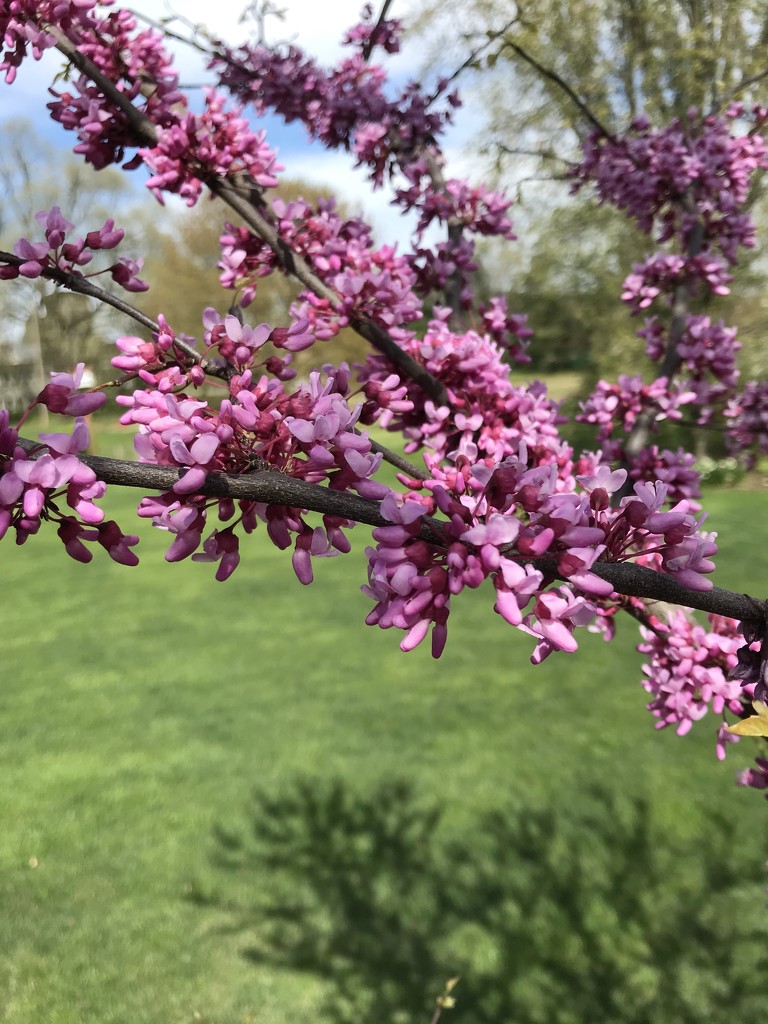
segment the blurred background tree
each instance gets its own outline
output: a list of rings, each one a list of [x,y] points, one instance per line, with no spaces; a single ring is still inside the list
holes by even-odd
[[[457,67],[485,43],[484,56],[468,61],[475,74],[475,102],[481,114],[480,136],[468,142],[493,166],[498,181],[517,193],[517,252],[511,263],[495,249],[484,252],[496,288],[509,294],[512,308],[528,314],[536,334],[531,350],[535,372],[581,369],[594,378],[620,365],[625,372],[648,370],[634,332],[639,325],[616,302],[622,280],[653,245],[641,232],[628,232],[624,215],[599,206],[585,193],[570,199],[566,167],[579,158],[581,144],[593,125],[586,110],[609,131],[619,130],[641,112],[661,126],[693,107],[704,110],[722,109],[732,99],[755,103],[763,95],[768,74],[768,9],[762,0],[484,0],[443,0],[424,4],[417,27],[432,62],[444,67],[450,54]],[[758,250],[737,269],[727,316],[744,326],[749,348],[741,361],[747,376],[764,370],[766,358],[755,344],[768,323],[761,297],[766,272]],[[758,224],[768,224],[768,216],[759,186],[752,199]]]

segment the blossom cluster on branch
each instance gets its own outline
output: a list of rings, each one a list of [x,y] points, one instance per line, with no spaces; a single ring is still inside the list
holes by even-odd
[[[621,296],[632,314],[650,313],[639,333],[659,375],[601,381],[582,405],[581,419],[597,426],[598,451],[576,454],[560,433],[562,418],[543,385],[515,386],[509,363],[526,363],[532,328],[500,295],[478,304],[473,293],[476,237],[515,238],[504,195],[446,175],[440,139],[459,100],[443,80],[431,94],[413,83],[395,91],[372,51],[397,52],[401,27],[396,20],[373,21],[372,10],[345,35],[351,54],[328,70],[297,48],[209,44],[209,61],[221,88],[206,89],[202,114],[192,113],[161,32],[101,0],[13,0],[0,12],[1,70],[10,85],[24,59],[56,46],[72,65],[65,89],[54,89],[49,114],[78,137],[74,150],[95,167],[146,168],[152,195],[178,194],[192,206],[207,189],[231,205],[241,223],[223,225],[220,246],[221,284],[236,293],[235,314],[205,309],[198,340],[181,337],[161,314],[155,322],[121,304],[150,334],[121,336],[113,365],[141,386],[117,398],[123,424],[135,427],[139,465],[173,470],[169,485],[140,501],[138,512],[172,537],[166,559],[214,562],[216,579],[225,581],[239,565],[241,541],[263,523],[271,542],[292,553],[293,569],[302,584],[313,579],[312,558],[345,554],[354,522],[377,522],[368,556],[369,623],[406,632],[400,647],[410,650],[430,635],[435,657],[445,646],[452,597],[490,580],[497,614],[534,638],[534,663],[557,651],[575,651],[577,628],[599,629],[609,640],[622,611],[641,621],[651,713],[682,734],[711,707],[715,715],[744,715],[749,697],[766,697],[765,606],[753,601],[742,627],[722,613],[712,615],[707,630],[679,611],[662,620],[641,599],[658,596],[649,578],[672,578],[692,605],[711,585],[715,536],[705,530],[693,455],[659,448],[645,435],[691,406],[702,423],[724,410],[734,448],[768,445],[768,390],[758,383],[737,394],[736,332],[696,304],[726,293],[740,248],[754,246],[755,232],[745,207],[754,173],[768,166],[768,152],[759,132],[768,110],[737,107],[658,128],[638,117],[621,137],[592,133],[573,181],[632,216],[661,248],[631,270]],[[13,529],[19,544],[53,521],[69,555],[87,562],[95,540],[117,561],[135,565],[137,538],[106,522],[98,505],[106,485],[80,456],[90,443],[84,418],[107,401],[102,389],[82,393],[82,365],[72,374],[56,373],[33,404],[76,418],[74,431],[24,442],[5,411],[0,414],[0,537]],[[377,243],[362,217],[342,218],[332,200],[312,204],[271,197],[280,168],[275,151],[248,117],[268,110],[304,125],[313,140],[352,153],[376,187],[392,182],[395,208],[417,214],[410,252]],[[110,222],[72,242],[72,226],[56,207],[37,216],[46,241],[18,240],[12,253],[0,253],[0,279],[40,276],[80,292],[93,251],[116,248],[124,234]],[[296,276],[302,288],[287,326],[246,324],[242,312],[276,271]],[[373,349],[355,366],[322,364],[299,381],[292,355],[332,337],[350,325]],[[247,483],[268,474],[300,487],[306,498],[264,501]],[[402,436],[407,456],[423,455],[423,469],[382,447],[368,432],[373,425]],[[106,270],[124,290],[140,290],[139,263],[122,258]],[[633,562],[642,568],[633,585],[618,591],[603,569]],[[400,469],[397,492],[377,479],[384,458]],[[760,789],[768,784],[761,764],[741,780]],[[89,276],[88,294],[116,304]],[[720,726],[720,754],[733,736]],[[151,490],[152,476],[130,481]]]

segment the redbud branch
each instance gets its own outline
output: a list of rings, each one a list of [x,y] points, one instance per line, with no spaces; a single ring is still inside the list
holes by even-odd
[[[206,183],[210,190],[235,210],[275,253],[282,267],[319,296],[328,300],[335,309],[339,305],[338,294],[320,280],[301,256],[291,251],[267,217],[263,203],[257,199],[260,190],[249,181],[247,197],[231,180],[215,175],[207,175]],[[88,57],[84,56],[62,32],[51,26],[50,30],[57,40],[57,47],[80,71],[94,82],[114,105],[124,113],[141,143],[154,147],[157,143],[157,130],[153,122],[130,102]],[[390,359],[401,372],[419,386],[439,405],[448,405],[447,394],[442,384],[398,345],[383,328],[369,320],[350,319],[350,325],[375,348]]]
[[[92,279],[76,274],[65,271],[57,267],[48,267],[42,269],[40,276],[74,292],[97,299],[105,304],[109,305],[133,319],[152,332],[159,332],[159,326],[157,322],[120,297],[112,294],[94,283]],[[27,261],[11,253],[0,251],[0,263],[18,267]]]
[[[650,630],[659,636],[664,634],[664,630],[654,623],[652,615],[646,610],[645,606],[640,606],[631,600],[622,596],[618,603],[620,608],[632,617],[644,627]]]
[[[379,502],[348,492],[344,492],[290,477],[261,460],[255,460],[255,469],[249,473],[234,475],[210,472],[196,493],[205,496],[289,506],[334,516],[376,527],[392,524],[381,515]],[[78,455],[79,460],[94,471],[99,479],[108,484],[168,492],[187,470],[92,455]],[[422,533],[423,539],[442,546],[441,521],[425,517]],[[38,456],[46,450],[44,443],[20,437],[17,444]]]
[[[211,176],[205,181],[210,190],[240,215],[245,222],[272,250],[284,271],[336,308],[339,302],[337,293],[322,282],[303,258],[292,250],[279,235],[267,212],[261,190],[245,175],[241,175],[246,182],[245,187],[238,187],[239,183],[230,179]],[[404,375],[415,382],[439,405],[449,405],[448,397],[443,385],[391,339],[387,332],[371,321],[354,319],[349,325],[375,348],[390,359]],[[436,192],[446,193],[445,180],[438,162],[428,147],[420,147],[419,154],[425,157],[433,187]],[[446,303],[458,317],[461,313],[461,271],[457,270],[450,278],[445,291]],[[172,32],[149,18],[143,18],[161,31],[203,53],[211,52],[199,43]],[[458,220],[448,224],[448,237],[456,245],[463,235],[463,224]],[[234,67],[234,62],[212,42],[214,54]],[[385,18],[391,0],[385,0],[376,26]],[[397,147],[398,135],[394,126],[390,132],[393,147]],[[100,74],[94,65],[94,74]]]
[[[41,270],[41,276],[71,291],[96,299],[130,317],[152,332],[157,333],[160,329],[159,324],[119,296],[113,294],[94,283],[93,279],[55,267],[46,267]],[[227,372],[220,367],[202,358],[196,350],[181,339],[174,338],[174,347],[182,351],[202,367],[206,373],[215,376],[226,376]],[[0,262],[19,267],[26,261],[11,253],[0,251]]]
[[[369,437],[372,452],[382,455],[384,460],[414,479],[426,480],[430,479],[430,474],[423,469],[416,466],[403,457],[392,451],[383,445]]]
[[[392,0],[384,0],[375,25],[369,38],[362,49],[362,54],[363,60],[367,62],[369,59],[374,45],[373,41],[376,33],[385,20],[388,10],[391,5]]]
[[[126,116],[140,144],[154,147],[158,140],[156,127],[150,118],[132,104],[108,77],[103,74],[93,61],[79,51],[73,42],[60,30],[54,25],[46,24],[44,29],[57,39],[56,46],[82,74],[91,79],[111,102]]]
[[[290,477],[260,461],[255,471],[240,475],[211,472],[196,493],[205,496],[283,505],[335,516],[375,527],[392,525],[381,513],[379,503],[349,492],[343,492]],[[750,622],[765,623],[766,603],[746,595],[715,587],[708,591],[692,590],[681,585],[673,577],[630,562],[600,562],[593,563],[590,572],[611,583],[618,594],[666,602]],[[168,492],[187,470],[97,456],[79,455],[79,459],[105,483]],[[567,580],[558,568],[558,560],[551,556],[523,559],[551,579]],[[429,543],[444,547],[441,520],[424,516],[420,536]],[[26,450],[46,450],[39,442],[21,438],[18,443]]]
[[[234,209],[261,239],[272,249],[283,269],[320,297],[326,299],[334,309],[339,306],[339,297],[334,290],[321,281],[302,257],[294,252],[280,236],[274,224],[269,220],[263,203],[252,195],[246,198],[240,188],[228,179],[210,176],[206,182],[211,191]],[[439,405],[449,405],[445,387],[408,353],[399,346],[384,329],[372,321],[349,317],[349,325],[376,349],[383,354],[408,378],[418,385]]]

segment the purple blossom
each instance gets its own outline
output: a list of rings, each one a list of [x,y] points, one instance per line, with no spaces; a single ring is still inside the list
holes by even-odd
[[[37,397],[36,402],[45,406],[52,412],[75,416],[87,416],[104,405],[108,397],[102,392],[80,392],[81,384],[85,368],[85,363],[79,363],[73,374],[62,373],[51,373],[51,381]]]

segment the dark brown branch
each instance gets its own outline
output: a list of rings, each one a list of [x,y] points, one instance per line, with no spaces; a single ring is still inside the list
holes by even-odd
[[[350,492],[344,492],[290,477],[259,460],[254,471],[245,474],[233,475],[215,472],[208,474],[204,483],[195,493],[205,496],[250,501],[301,508],[327,515],[337,516],[372,526],[392,525],[381,515],[379,503]],[[108,484],[139,488],[145,490],[170,491],[187,470],[92,455],[78,455],[79,460],[92,469],[99,479]],[[439,521],[425,516],[422,537],[432,543],[442,544]],[[42,442],[20,437],[18,444],[27,451],[36,450],[41,454],[47,449]]]
[[[376,33],[385,20],[389,8],[393,0],[384,0],[375,25],[368,40],[362,50],[362,59],[367,62],[375,45],[373,41]]]
[[[120,297],[113,294],[95,284],[91,278],[86,278],[76,274],[67,272],[55,267],[42,269],[41,276],[73,292],[96,299],[130,317],[146,328],[153,332],[159,332],[159,326],[157,322]],[[0,251],[0,263],[18,267],[27,261],[11,253]]]
[[[765,616],[765,603],[749,596],[713,586],[710,591],[695,591],[681,585],[673,577],[630,562],[596,562],[589,571],[611,583],[619,594],[674,604],[698,610],[719,614],[739,620],[762,623]],[[531,564],[547,576],[564,579],[557,571],[557,561],[549,557],[531,560]]]
[[[379,503],[348,492],[343,492],[290,477],[270,468],[260,468],[253,472],[238,476],[211,472],[197,493],[206,496],[289,506],[343,518],[376,527],[392,524],[381,515]],[[618,594],[665,602],[760,624],[765,620],[765,603],[746,595],[715,587],[706,592],[689,589],[679,584],[673,577],[630,562],[596,562],[590,571],[611,583]],[[102,457],[82,455],[80,459],[105,483],[167,492],[188,471]],[[547,578],[566,580],[558,570],[555,557],[525,559]],[[441,520],[424,517],[421,536],[430,543],[443,546]],[[20,438],[19,443],[26,450],[45,448],[38,442]]]
[[[135,107],[107,76],[103,75],[96,65],[86,56],[82,54],[63,32],[53,25],[46,24],[44,29],[56,38],[56,46],[71,62],[79,71],[94,82],[115,107],[125,115],[137,137],[138,144],[153,147],[157,144],[158,137],[156,126],[148,117]]]
[[[255,202],[253,196],[246,198],[241,189],[227,179],[211,177],[206,182],[211,191],[238,213],[248,225],[273,251],[284,270],[321,298],[327,299],[332,308],[338,308],[339,298],[336,292],[319,279],[304,258],[293,252],[280,236],[275,226],[268,217],[264,205]],[[418,385],[439,405],[448,405],[448,399],[443,385],[396,343],[383,328],[369,320],[349,319],[350,326],[376,349],[389,358],[401,373]]]

